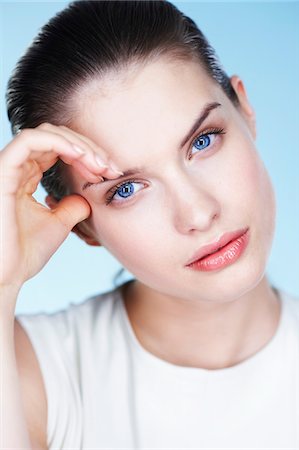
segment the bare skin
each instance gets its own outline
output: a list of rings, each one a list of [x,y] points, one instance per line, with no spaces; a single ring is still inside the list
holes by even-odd
[[[87,102],[78,101],[83,112],[78,120],[74,120],[74,128],[102,146],[124,172],[133,167],[141,168],[134,183],[137,190],[128,200],[119,197],[107,206],[104,199],[114,183],[100,183],[82,191],[83,180],[70,169],[74,192],[81,193],[88,201],[93,215],[77,227],[78,234],[89,243],[105,246],[139,281],[130,284],[124,294],[130,321],[141,344],[157,356],[178,365],[216,369],[232,366],[256,353],[268,343],[276,331],[280,316],[280,303],[265,274],[265,268],[273,237],[275,220],[275,200],[272,185],[255,146],[256,133],[254,112],[248,100],[242,81],[236,75],[230,79],[239,100],[239,107],[234,106],[217,84],[213,83],[197,63],[187,63],[174,65],[159,61],[144,68],[119,84],[112,83],[105,96],[98,92],[96,82],[83,92]],[[249,226],[251,235],[247,253],[235,263],[215,273],[196,272],[186,268],[185,264],[195,250],[226,232]],[[223,126],[226,135],[214,137],[209,149],[202,153],[196,150],[189,159],[191,141],[178,154],[176,148],[201,108],[215,102],[222,106],[213,109],[197,133]]]
[[[49,124],[43,124],[33,129],[24,129],[0,152],[1,182],[1,208],[6,212],[2,216],[2,236],[6,238],[1,241],[1,269],[0,288],[6,289],[12,286],[20,288],[25,281],[37,274],[61,244],[75,225],[89,216],[91,211],[88,203],[82,196],[74,195],[65,197],[61,202],[56,203],[52,210],[37,202],[33,197],[43,173],[49,168],[60,158],[65,164],[72,165],[75,171],[87,180],[98,182],[102,176],[116,178],[120,175],[106,165],[107,159],[100,148],[86,138],[63,126],[56,126]],[[96,154],[101,162],[100,166],[95,159]]]
[[[1,240],[0,245],[0,350],[1,356],[0,369],[0,383],[4,388],[1,397],[1,421],[0,432],[1,448],[46,449],[46,428],[47,406],[43,382],[36,355],[26,334],[15,320],[14,315],[19,291],[26,280],[38,273],[65,239],[76,224],[88,217],[91,211],[88,203],[83,197],[76,195],[67,196],[51,210],[35,200],[33,196],[43,172],[52,166],[59,158],[92,183],[102,179],[102,175],[112,179],[120,176],[111,167],[102,150],[86,138],[65,127],[43,124],[33,129],[24,130],[9,143],[0,153]],[[97,155],[101,165],[96,162]]]
[[[265,277],[254,290],[255,298],[247,294],[240,299],[211,308],[193,308],[184,302],[180,304],[174,299],[161,297],[158,293],[150,292],[150,297],[147,297],[148,293],[142,284],[137,281],[126,284],[123,288],[123,294],[127,313],[135,334],[141,345],[148,351],[161,359],[176,365],[187,367],[194,367],[212,370],[221,369],[234,366],[249,358],[260,350],[271,340],[277,329],[281,312],[281,304],[276,292],[270,288],[267,278]]]
[[[275,202],[271,183],[255,148],[255,118],[241,81],[237,76],[230,79],[241,104],[237,109],[220,88],[202,70],[198,64],[169,65],[160,60],[138,72],[118,89],[111,83],[109,95],[94,95],[95,84],[90,89],[91,96],[85,95],[86,104],[78,97],[78,115],[71,128],[44,124],[34,129],[24,130],[7,145],[0,154],[1,175],[2,227],[0,290],[1,296],[1,316],[5,340],[1,343],[5,360],[3,378],[6,389],[7,428],[7,446],[22,448],[28,441],[20,390],[21,385],[30,437],[34,447],[45,446],[45,398],[37,362],[26,337],[17,326],[13,337],[14,313],[18,292],[24,282],[39,272],[72,230],[90,245],[103,245],[136,277],[136,281],[124,286],[125,305],[133,328],[141,344],[158,357],[177,365],[215,370],[238,364],[256,353],[268,343],[276,331],[281,313],[279,300],[264,274],[274,232]],[[235,263],[212,275],[188,270],[186,263],[194,251],[222,234],[246,226],[250,227],[251,237],[247,253]],[[59,157],[65,164],[71,194],[59,202],[49,196],[45,200],[50,209],[38,203],[33,196],[43,172],[53,165]],[[195,136],[177,153],[178,145],[201,109],[211,103],[222,106],[213,111],[197,133],[211,136],[211,151],[190,153]],[[133,167],[139,168],[137,193],[124,206],[121,199],[108,203],[107,196],[119,180],[130,182],[122,173]],[[40,416],[32,411],[29,401],[35,379],[39,381],[35,394],[41,403]],[[18,384],[14,345],[18,355],[26,348],[33,368],[18,356],[18,368],[22,383]],[[216,127],[223,127],[226,136],[210,131]],[[10,423],[18,424],[18,434],[10,427]],[[96,187],[83,189],[87,181]]]

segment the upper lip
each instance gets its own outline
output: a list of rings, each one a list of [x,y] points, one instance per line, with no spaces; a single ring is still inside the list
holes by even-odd
[[[220,238],[213,242],[209,244],[204,245],[198,250],[195,253],[192,257],[187,263],[187,266],[204,257],[216,251],[230,242],[238,238],[244,234],[248,229],[249,228],[243,228],[245,229],[241,229],[231,232],[227,232],[223,234]]]

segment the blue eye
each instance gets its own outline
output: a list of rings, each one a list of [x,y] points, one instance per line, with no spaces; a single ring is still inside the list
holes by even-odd
[[[193,147],[198,151],[203,151],[209,147],[213,144],[217,136],[218,135],[223,134],[226,132],[222,129],[217,129],[219,128],[215,129],[209,130],[209,132],[203,133],[196,137],[193,141],[191,146],[191,150]],[[191,155],[196,152],[191,151]]]
[[[192,145],[193,148],[193,146],[198,150],[203,150],[209,146],[213,141],[215,137],[215,135],[211,133],[212,134],[205,134],[200,136],[195,139]]]
[[[144,186],[144,183],[138,182],[133,180],[129,180],[114,187],[110,192],[106,200],[106,204],[108,204],[114,201],[116,201],[119,203],[124,203],[127,199],[131,197],[137,192]]]
[[[134,193],[134,188],[133,183],[129,182],[124,184],[118,188],[115,195],[119,194],[118,195],[123,198],[126,198],[130,196]]]

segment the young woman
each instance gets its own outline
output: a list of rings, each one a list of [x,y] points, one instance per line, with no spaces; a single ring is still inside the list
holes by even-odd
[[[299,301],[270,285],[265,272],[274,232],[275,200],[271,182],[255,146],[255,116],[239,76],[229,78],[218,63],[215,53],[194,22],[167,1],[113,2],[76,1],[46,24],[20,61],[7,86],[7,109],[15,138],[1,151],[2,244],[1,251],[1,309],[2,399],[2,448],[83,449],[130,448],[228,449],[298,448],[299,390]],[[104,245],[136,278],[111,291],[53,314],[14,316],[17,297],[24,282],[39,272],[72,230],[90,245]],[[47,192],[47,209],[32,198],[40,179]]]

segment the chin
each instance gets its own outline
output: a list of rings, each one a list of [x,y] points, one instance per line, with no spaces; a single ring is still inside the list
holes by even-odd
[[[236,300],[243,296],[252,290],[256,288],[263,279],[265,275],[267,259],[266,251],[261,255],[260,250],[256,249],[255,254],[248,255],[243,259],[217,272],[200,272],[194,271],[183,284],[183,286],[176,282],[173,283],[171,295],[190,301],[198,301],[206,303],[224,303]]]

